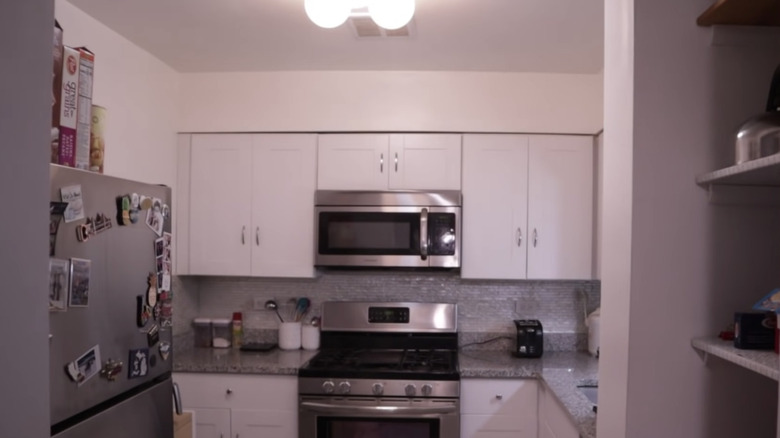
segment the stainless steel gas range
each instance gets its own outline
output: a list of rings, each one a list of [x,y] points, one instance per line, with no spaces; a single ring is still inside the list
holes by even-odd
[[[299,438],[356,438],[360,437],[383,438],[460,438],[459,404],[460,384],[457,354],[457,311],[456,304],[368,302],[327,302],[323,304],[321,351],[299,370]]]

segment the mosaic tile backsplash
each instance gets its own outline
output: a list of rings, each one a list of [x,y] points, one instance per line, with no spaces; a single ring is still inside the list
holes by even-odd
[[[283,307],[290,298],[307,296],[313,302],[308,316],[318,315],[323,301],[349,300],[354,301],[417,301],[457,303],[461,344],[472,343],[499,337],[498,342],[490,342],[493,348],[510,349],[514,338],[513,319],[539,319],[544,326],[546,350],[585,349],[587,329],[584,324],[585,315],[600,306],[600,281],[531,281],[463,280],[457,272],[405,271],[324,270],[314,279],[251,278],[231,277],[185,277],[179,281],[179,293],[174,296],[175,306],[174,334],[182,334],[188,330],[191,319],[196,316],[227,318],[235,311],[243,312],[245,336],[251,337],[266,332],[274,333],[278,322],[274,313],[263,309],[262,304],[269,299],[274,299]]]

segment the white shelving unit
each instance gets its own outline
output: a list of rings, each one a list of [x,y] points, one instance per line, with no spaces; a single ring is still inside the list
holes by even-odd
[[[757,186],[780,186],[780,154],[776,154],[746,162],[700,175],[696,177],[696,183],[701,186],[724,185]]]
[[[691,343],[694,349],[702,353],[705,362],[710,354],[739,366],[750,370],[776,381],[780,380],[780,370],[778,366],[779,362],[778,355],[774,351],[760,350],[748,350],[736,349],[733,345],[733,341],[728,341],[713,337],[703,337],[699,338],[694,338]]]

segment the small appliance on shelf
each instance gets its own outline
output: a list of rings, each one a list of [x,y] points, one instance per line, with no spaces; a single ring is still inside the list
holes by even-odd
[[[766,107],[766,112],[750,118],[741,125],[736,136],[736,165],[752,160],[780,153],[780,64],[775,71],[770,85],[770,89]]]

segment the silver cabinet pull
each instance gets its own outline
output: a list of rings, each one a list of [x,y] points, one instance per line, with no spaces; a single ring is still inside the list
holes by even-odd
[[[384,161],[383,154],[384,153],[380,154],[380,173],[383,173],[383,163]]]
[[[502,400],[503,399],[503,395],[501,394],[496,394],[495,398],[498,400]]]
[[[426,260],[428,255],[428,232],[427,228],[428,216],[428,208],[423,208],[421,212],[420,219],[420,252],[422,260]]]
[[[260,226],[256,227],[256,245],[259,246],[259,227]]]
[[[518,227],[516,231],[516,236],[517,246],[520,247],[522,243],[522,231],[520,227]]]
[[[395,159],[394,157],[395,163],[395,172],[398,172],[398,155],[399,154],[395,153]]]
[[[246,226],[243,226],[242,229],[241,238],[241,242],[243,246],[245,243],[245,236]]]
[[[533,241],[533,246],[535,247],[537,246],[538,236],[537,230],[538,229],[534,228]]]

